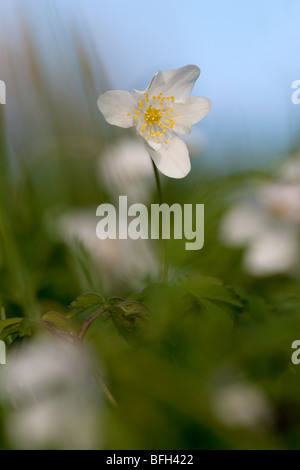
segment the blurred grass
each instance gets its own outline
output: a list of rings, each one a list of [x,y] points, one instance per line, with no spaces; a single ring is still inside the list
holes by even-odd
[[[89,332],[88,340],[106,372],[106,378],[119,404],[117,409],[108,409],[102,420],[105,431],[105,449],[224,449],[299,448],[300,427],[299,370],[290,363],[291,345],[300,333],[300,296],[298,282],[284,275],[263,279],[251,278],[241,270],[241,252],[225,248],[219,241],[218,233],[220,220],[233,195],[252,176],[248,173],[223,176],[201,169],[180,182],[163,178],[166,203],[205,203],[205,248],[198,252],[185,251],[183,241],[173,240],[169,245],[171,276],[170,287],[140,279],[140,287],[147,287],[139,297],[152,312],[151,334],[137,347],[129,346],[110,322],[97,320]],[[5,77],[9,90],[6,107],[1,106],[0,171],[0,305],[8,317],[22,316],[37,319],[50,309],[64,312],[67,305],[80,294],[94,290],[106,296],[120,296],[125,298],[134,294],[128,279],[118,282],[112,277],[110,287],[103,283],[103,276],[114,276],[92,255],[67,245],[56,226],[59,216],[71,209],[93,209],[112,198],[97,172],[97,162],[109,143],[118,141],[129,132],[111,128],[104,123],[95,105],[99,94],[109,88],[107,77],[94,48],[90,46],[75,32],[63,51],[64,62],[55,81],[47,72],[51,66],[27,24],[23,23],[23,44],[7,46]],[[239,381],[256,385],[267,396],[274,419],[265,427],[260,425],[242,429],[223,424],[216,414],[212,397],[223,383]],[[244,307],[228,307],[216,302],[207,309],[191,300],[190,296],[178,289],[176,282],[188,274],[218,277],[238,294]],[[0,448],[14,447],[14,443],[7,443],[4,430],[0,425]],[[0,423],[5,421],[0,407]],[[159,247],[157,243],[155,256],[159,256]]]

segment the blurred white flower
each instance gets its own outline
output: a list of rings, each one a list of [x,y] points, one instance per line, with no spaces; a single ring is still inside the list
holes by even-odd
[[[280,180],[286,183],[296,184],[300,184],[300,156],[298,155],[298,156],[293,158],[282,164],[281,168],[279,170],[279,174]]]
[[[104,287],[108,289],[115,286],[119,283],[124,284],[137,289],[141,287],[146,277],[155,278],[159,271],[158,262],[149,240],[143,239],[134,240],[130,239],[112,239],[98,240],[96,233],[97,219],[94,212],[83,210],[71,211],[67,213],[59,219],[58,224],[59,231],[64,240],[73,247],[80,241],[99,267],[99,272]],[[121,220],[121,222],[127,230],[127,220]]]
[[[226,215],[221,226],[221,236],[224,242],[230,245],[240,247],[246,246],[247,248],[244,258],[244,267],[251,275],[266,276],[291,271],[296,266],[299,255],[300,205],[300,185],[273,183],[267,183],[258,187],[249,198],[235,205]]]
[[[193,125],[205,117],[211,109],[211,102],[208,98],[189,96],[201,70],[195,65],[188,65],[177,69],[164,72],[158,71],[145,91],[134,90],[130,93],[126,91],[115,90],[104,93],[98,98],[98,106],[104,117],[108,123],[124,128],[135,127],[137,132],[143,139],[145,147],[159,170],[167,176],[175,178],[184,178],[189,172],[191,167],[188,150],[185,144],[176,134],[189,134]]]
[[[84,349],[58,339],[45,337],[37,340],[9,355],[6,366],[0,369],[1,376],[0,400],[9,405],[13,405],[7,416],[5,425],[8,438],[14,448],[23,449],[43,449],[48,448],[71,449],[93,449],[99,445],[100,437],[100,429],[97,411],[101,405],[100,395],[93,382],[93,371],[91,361]]]
[[[99,181],[104,184],[109,192],[118,199],[119,195],[127,195],[129,202],[137,202],[141,203],[149,201],[155,182],[151,160],[149,155],[140,141],[129,139],[124,139],[112,145],[100,155],[99,161]]]
[[[216,418],[226,425],[232,427],[244,427],[244,428],[265,426],[270,424],[272,420],[272,413],[271,408],[266,398],[261,390],[254,386],[244,383],[232,383],[220,387],[212,396],[212,408]]]

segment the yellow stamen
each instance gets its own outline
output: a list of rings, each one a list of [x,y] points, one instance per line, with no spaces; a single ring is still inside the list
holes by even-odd
[[[157,124],[160,120],[162,116],[160,109],[153,108],[151,104],[147,110],[146,110],[144,114],[144,118],[146,122],[148,125],[152,125]]]

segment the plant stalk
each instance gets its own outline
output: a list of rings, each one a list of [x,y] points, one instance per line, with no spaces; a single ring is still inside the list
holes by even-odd
[[[167,284],[168,280],[168,262],[167,243],[167,239],[162,239],[162,282]],[[153,160],[151,159],[153,167],[155,178],[157,188],[159,203],[160,205],[163,204],[163,195],[161,183],[159,173],[157,168]]]

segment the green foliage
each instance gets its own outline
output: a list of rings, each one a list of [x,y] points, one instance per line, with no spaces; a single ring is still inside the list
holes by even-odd
[[[70,334],[71,335],[75,335],[76,333],[70,322],[61,314],[57,312],[52,312],[45,313],[42,317],[42,321],[45,326],[53,327],[64,333]]]
[[[105,440],[98,444],[105,448],[134,449],[186,449],[299,448],[298,439],[300,434],[299,373],[297,367],[291,363],[291,345],[300,331],[300,300],[297,282],[286,276],[258,279],[249,277],[241,268],[241,253],[223,247],[217,236],[217,228],[225,206],[222,187],[230,194],[237,186],[237,176],[220,178],[216,181],[208,176],[199,183],[167,181],[165,188],[167,202],[174,202],[175,185],[183,185],[182,202],[204,202],[206,206],[206,244],[200,252],[186,252],[176,239],[169,242],[171,281],[167,284],[143,280],[139,293],[133,294],[133,289],[120,283],[108,289],[102,283],[103,267],[83,254],[78,266],[77,252],[68,249],[62,241],[52,237],[41,223],[43,213],[51,208],[51,201],[41,204],[41,181],[37,192],[28,191],[29,181],[22,181],[22,209],[15,200],[15,210],[2,213],[2,226],[13,228],[8,240],[6,231],[1,232],[6,251],[0,258],[1,303],[5,308],[7,318],[0,322],[0,338],[13,343],[8,349],[13,351],[25,335],[38,335],[42,331],[74,341],[84,326],[95,316],[82,338],[93,351],[95,358],[105,372],[105,382],[119,405],[112,410],[109,400],[105,402]],[[267,398],[272,414],[272,423],[241,428],[225,424],[216,414],[214,397],[225,385],[243,383],[256,387]],[[17,230],[20,218],[28,233],[27,238]],[[210,187],[209,199],[202,198]],[[101,202],[95,193],[94,204]]]
[[[85,312],[88,310],[92,309],[94,310],[104,305],[104,301],[105,302],[103,297],[97,294],[92,293],[88,293],[80,296],[73,301],[70,305],[69,307],[70,313],[69,313],[67,318],[72,319]]]
[[[243,307],[243,303],[241,301],[235,293],[233,289],[226,288],[223,282],[219,279],[214,278],[197,276],[198,277],[190,277],[189,279],[179,282],[178,285],[181,288],[185,289],[196,298],[201,302],[205,299],[214,301],[212,300],[223,302],[227,304],[239,307]]]
[[[32,323],[30,320],[21,318],[13,318],[0,321],[0,340],[5,340],[8,336],[13,335],[16,337],[22,338],[25,336],[30,336],[32,329],[31,327]]]
[[[137,345],[142,343],[148,331],[150,319],[149,320],[150,312],[142,302],[126,301],[119,299],[113,298],[109,300],[110,305],[107,310],[115,326],[119,332],[129,344]]]

